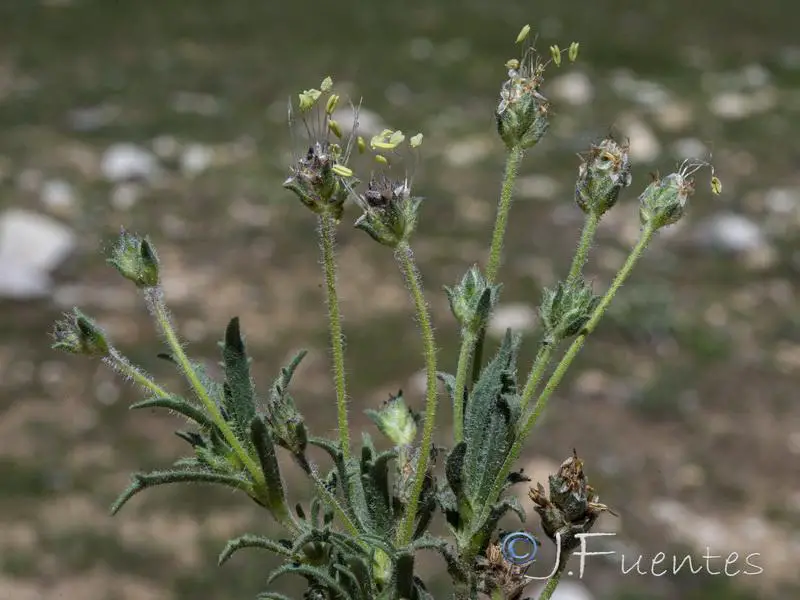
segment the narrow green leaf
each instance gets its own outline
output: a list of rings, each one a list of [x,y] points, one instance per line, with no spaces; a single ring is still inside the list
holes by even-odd
[[[222,352],[225,375],[224,398],[225,406],[232,420],[240,439],[245,440],[252,420],[255,416],[255,391],[250,372],[250,361],[247,356],[244,342],[241,336],[239,317],[234,317],[229,323],[226,329]]]
[[[212,421],[201,409],[191,404],[181,397],[174,395],[164,397],[153,397],[130,405],[129,409],[160,408],[164,408],[183,415],[196,423],[200,426],[205,428],[209,428],[213,427]]]
[[[289,574],[295,574],[304,577],[309,583],[320,585],[341,596],[341,600],[353,600],[352,596],[343,586],[324,570],[307,565],[298,565],[288,564],[275,569],[268,578],[267,585],[271,584],[279,577]]]
[[[276,554],[289,558],[295,558],[294,553],[278,542],[260,535],[247,534],[229,541],[219,556],[217,564],[221,565],[228,561],[235,552],[245,548],[258,548],[268,550]]]
[[[209,483],[222,485],[232,488],[245,491],[249,494],[252,489],[251,483],[245,479],[235,476],[199,470],[173,471],[166,470],[134,474],[130,486],[116,499],[111,508],[111,514],[115,514],[134,496],[145,489],[152,487],[174,483]]]
[[[269,508],[274,509],[285,506],[286,502],[284,488],[273,442],[267,427],[262,418],[256,417],[251,420],[250,428],[251,440],[257,454],[267,487],[267,500]]]

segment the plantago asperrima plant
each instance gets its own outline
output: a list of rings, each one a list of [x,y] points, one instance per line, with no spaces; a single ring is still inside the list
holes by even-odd
[[[165,389],[118,351],[97,323],[77,309],[55,325],[55,348],[100,358],[146,394],[133,408],[161,407],[184,415],[195,429],[178,434],[191,446],[191,453],[164,470],[136,474],[111,509],[114,514],[139,491],[158,485],[185,482],[216,484],[239,490],[268,511],[284,531],[279,540],[250,534],[231,540],[219,557],[222,564],[241,548],[265,548],[285,560],[266,580],[267,588],[282,575],[298,575],[299,597],[317,600],[421,600],[433,598],[415,571],[415,552],[424,549],[439,551],[444,559],[456,599],[522,599],[529,581],[522,566],[508,560],[497,532],[498,521],[511,511],[524,521],[525,511],[508,489],[527,480],[515,467],[528,437],[570,366],[658,230],[681,219],[693,189],[692,175],[707,162],[685,162],[677,172],[653,180],[639,195],[640,237],[606,292],[598,295],[582,274],[599,222],[632,183],[628,146],[610,138],[595,143],[580,160],[574,198],[586,219],[569,273],[544,294],[539,308],[541,328],[535,359],[522,378],[516,361],[522,338],[509,330],[492,358],[484,362],[486,326],[502,290],[497,278],[517,174],[525,155],[547,135],[551,106],[541,89],[547,69],[577,59],[577,43],[564,52],[554,45],[546,62],[529,45],[530,26],[524,27],[516,40],[524,52],[506,64],[507,74],[495,112],[497,128],[508,155],[485,269],[471,265],[461,280],[445,290],[462,336],[457,365],[440,365],[427,299],[412,250],[414,233],[423,205],[408,174],[393,178],[392,167],[406,153],[421,153],[422,134],[406,137],[401,131],[385,130],[368,141],[359,136],[356,106],[353,131],[344,132],[333,116],[341,100],[328,76],[317,89],[304,90],[290,107],[290,121],[302,124],[308,150],[290,166],[284,186],[316,217],[326,296],[338,425],[336,439],[314,436],[288,388],[305,351],[281,369],[267,394],[256,393],[238,318],[229,321],[221,346],[224,378],[215,381],[187,354],[166,305],[159,257],[150,240],[122,231],[108,262],[138,287],[168,348],[168,358],[186,379],[189,391],[181,395]],[[361,212],[354,225],[365,232],[364,244],[375,242],[391,250],[409,292],[420,333],[427,382],[423,414],[411,411],[401,393],[368,414],[392,449],[379,451],[367,433],[354,441],[348,418],[347,376],[336,274],[335,235],[350,205]],[[604,507],[584,475],[583,462],[573,453],[549,479],[548,491],[540,483],[528,493],[547,537],[559,544],[560,562],[539,598],[550,598],[581,533],[589,532]],[[308,504],[290,507],[276,447],[289,454],[308,477],[312,498]],[[437,381],[443,382],[453,406],[453,441],[447,449],[433,447],[439,397]],[[360,181],[355,164],[359,155],[374,160],[373,172]],[[330,465],[316,465],[306,452],[313,445],[329,455]],[[430,527],[439,513],[450,535],[434,536]],[[259,597],[276,600],[288,597],[268,589]],[[712,190],[718,194],[722,186],[712,170]]]

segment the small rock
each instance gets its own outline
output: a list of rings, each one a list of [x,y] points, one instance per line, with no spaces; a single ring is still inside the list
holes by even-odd
[[[43,205],[53,211],[61,213],[67,212],[75,206],[75,194],[71,185],[63,180],[57,179],[47,181],[44,183],[40,192],[40,198]]]
[[[548,95],[552,96],[553,98],[574,106],[578,106],[588,104],[594,97],[594,88],[589,78],[586,74],[579,72],[573,72],[553,79],[547,87]]]
[[[138,145],[127,143],[115,143],[104,152],[101,162],[101,171],[104,177],[113,182],[121,182],[139,179],[151,181],[158,175],[159,167],[157,159],[152,153]]]
[[[644,122],[636,116],[631,115],[620,118],[619,128],[623,136],[627,137],[630,142],[630,151],[631,157],[634,161],[643,162],[653,162],[658,158],[661,152],[661,145],[652,129]]]
[[[111,125],[118,118],[121,113],[121,108],[112,105],[104,104],[96,106],[76,109],[70,112],[69,117],[70,126],[73,130],[83,132],[90,132]]]
[[[519,178],[517,184],[518,194],[520,198],[540,199],[549,199],[555,196],[559,192],[560,186],[559,182],[554,178],[550,176],[542,174],[533,174]]]
[[[764,200],[766,208],[775,214],[786,215],[798,210],[800,207],[800,190],[784,188],[773,188],[766,192]]]
[[[126,211],[132,208],[138,201],[142,194],[142,190],[140,186],[134,183],[122,183],[114,188],[111,194],[110,201],[112,206],[117,210]]]
[[[489,156],[494,149],[494,140],[484,135],[476,135],[460,140],[456,141],[448,145],[444,152],[445,159],[451,166],[458,167],[466,167],[477,163]]]
[[[700,244],[712,246],[724,250],[738,252],[753,252],[767,247],[768,243],[765,235],[759,225],[746,217],[733,213],[722,213],[716,215],[699,226],[696,235],[696,239]]]
[[[74,233],[64,225],[46,216],[25,210],[11,209],[0,215],[0,296],[22,299],[40,297],[49,294],[52,288],[50,273],[72,251],[76,242]]]
[[[383,119],[376,113],[362,107],[358,113],[358,130],[361,135],[368,136],[376,135],[387,128]],[[341,108],[335,111],[333,117],[338,123],[343,133],[346,135],[352,130],[354,122],[354,114],[349,105],[340,102]]]
[[[672,154],[678,161],[690,158],[702,159],[708,157],[708,149],[703,142],[696,138],[683,138],[674,142],[672,146]]]
[[[180,162],[181,170],[186,176],[193,177],[198,175],[209,168],[212,164],[214,159],[214,151],[211,147],[196,143],[188,145],[184,150],[181,156]]]
[[[498,306],[495,310],[490,320],[487,330],[491,335],[501,337],[505,335],[506,330],[510,328],[514,332],[518,332],[533,329],[537,316],[535,310],[527,304],[517,303]]]
[[[556,588],[551,597],[551,600],[595,600],[595,598],[587,588],[583,584],[575,582],[562,580]],[[537,590],[531,597],[538,598],[545,586],[540,585]]]
[[[181,146],[178,140],[174,137],[170,135],[162,135],[155,138],[152,142],[152,148],[156,155],[163,160],[171,160],[176,158],[180,151]]]

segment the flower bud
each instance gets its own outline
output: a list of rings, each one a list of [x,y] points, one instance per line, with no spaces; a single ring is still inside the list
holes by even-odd
[[[378,411],[370,409],[365,411],[371,420],[375,423],[379,430],[397,446],[408,446],[416,439],[418,417],[405,403],[401,391],[396,395],[389,398]]]
[[[487,321],[492,310],[498,301],[501,284],[490,285],[475,264],[465,275],[460,282],[452,288],[445,286],[445,290],[453,313],[462,328],[472,333],[477,333]]]
[[[583,280],[572,280],[565,282],[559,282],[554,289],[545,288],[543,300],[539,310],[545,334],[544,342],[554,345],[568,338],[579,334],[589,320],[600,299]]]
[[[418,210],[423,198],[413,197],[407,180],[402,182],[390,180],[384,176],[371,178],[367,191],[358,198],[364,212],[355,223],[355,227],[366,232],[376,241],[384,245],[395,248],[402,242],[407,241],[416,227]]]
[[[123,276],[136,284],[139,288],[156,287],[159,282],[159,263],[155,250],[151,245],[148,239],[126,232],[123,228],[116,244],[112,249],[111,257],[107,259],[108,263],[114,266]]]
[[[592,213],[599,217],[606,212],[616,204],[621,189],[630,185],[632,180],[630,171],[631,167],[628,152],[628,147],[619,144],[609,137],[596,146],[592,146],[588,154],[580,165],[576,184],[575,195],[578,206],[587,214]]]
[[[72,313],[66,313],[63,320],[55,322],[53,336],[55,341],[52,347],[70,353],[91,356],[106,356],[109,351],[109,345],[102,329],[98,326],[88,317],[82,313],[79,309],[75,308]]]
[[[655,177],[654,181],[649,185],[639,197],[640,216],[641,224],[657,229],[676,223],[684,214],[687,201],[694,191],[693,182],[683,170],[661,178]]]
[[[589,532],[602,512],[614,513],[606,506],[599,503],[599,498],[589,484],[583,470],[583,462],[573,450],[573,455],[562,463],[558,473],[549,476],[549,500],[545,494],[544,487],[539,483],[536,488],[530,488],[529,497],[534,502],[536,511],[540,516],[543,530],[552,541],[561,543],[563,552],[569,553],[580,545],[580,539],[577,535]]]

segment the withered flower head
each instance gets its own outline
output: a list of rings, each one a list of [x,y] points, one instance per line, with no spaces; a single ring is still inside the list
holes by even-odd
[[[304,205],[317,214],[328,213],[338,221],[342,215],[344,204],[352,189],[358,182],[347,164],[356,141],[356,134],[358,122],[358,107],[353,107],[353,127],[343,147],[339,142],[343,137],[341,126],[332,116],[339,103],[339,96],[332,92],[333,82],[328,76],[317,89],[307,90],[299,94],[299,104],[300,119],[308,142],[307,151],[290,168],[290,175],[282,185],[295,193]],[[290,129],[294,124],[294,113],[290,102],[289,109]]]
[[[589,532],[602,512],[614,513],[606,505],[599,503],[599,497],[589,484],[583,469],[583,462],[573,450],[573,455],[563,462],[558,473],[549,476],[549,499],[546,495],[544,487],[540,483],[529,491],[529,497],[534,502],[536,511],[540,516],[544,532],[553,542],[557,543],[560,536],[562,554],[566,555],[580,545],[580,539],[575,535]]]
[[[705,167],[709,167],[712,175],[711,184],[713,193],[717,194],[721,192],[721,183],[715,175],[713,166],[709,162],[698,160],[687,160],[682,163],[678,171],[662,178],[655,175],[652,182],[639,197],[640,219],[642,224],[657,229],[673,224],[680,220],[685,213],[686,205],[689,198],[695,191],[694,181],[692,177],[696,172]]]
[[[608,137],[597,145],[593,145],[587,155],[582,159],[576,184],[576,201],[579,207],[586,213],[594,213],[599,217],[616,204],[620,191],[631,184],[631,167],[627,145],[620,144]]]
[[[528,148],[534,146],[545,134],[549,126],[548,112],[549,102],[540,89],[544,79],[545,64],[541,62],[533,47],[529,45],[524,51],[521,59],[511,59],[506,64],[508,71],[508,79],[502,84],[499,103],[495,112],[498,132],[508,148]],[[517,43],[527,43],[527,32],[523,36],[524,28],[517,39]]]

